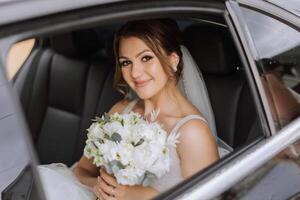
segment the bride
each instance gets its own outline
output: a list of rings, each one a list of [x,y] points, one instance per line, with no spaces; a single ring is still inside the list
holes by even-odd
[[[176,22],[169,19],[157,19],[155,20],[145,20],[128,22],[116,33],[114,43],[114,51],[117,65],[114,80],[114,84],[117,89],[125,95],[124,99],[113,106],[109,112],[110,115],[116,112],[125,113],[132,111],[139,113],[146,119],[150,119],[150,114],[152,110],[160,110],[157,120],[161,125],[162,123],[167,133],[180,132],[179,142],[176,148],[171,149],[170,154],[172,161],[171,167],[169,172],[159,179],[152,182],[149,187],[139,186],[127,186],[118,184],[115,178],[103,170],[93,165],[92,160],[83,156],[73,169],[73,172],[83,186],[80,199],[93,199],[93,195],[88,193],[90,189],[99,199],[110,200],[134,200],[149,199],[166,190],[216,161],[219,157],[216,141],[206,121],[200,112],[180,91],[177,86],[180,77],[183,69],[182,52],[180,46],[179,30]],[[49,184],[46,179],[42,177],[42,181],[46,190]],[[67,173],[63,172],[66,181],[70,179]],[[59,193],[68,193],[67,189],[64,191],[56,191]],[[131,90],[137,97],[132,99]],[[75,186],[76,180],[74,176],[72,180]],[[54,177],[48,176],[52,181]],[[51,189],[50,193],[56,192]],[[72,194],[64,194],[67,196]]]

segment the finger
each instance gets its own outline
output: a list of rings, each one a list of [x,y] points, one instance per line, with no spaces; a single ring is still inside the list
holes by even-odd
[[[108,184],[112,186],[117,187],[118,185],[117,181],[116,181],[115,177],[112,176],[108,174],[105,170],[101,170],[100,173],[101,178]]]
[[[93,191],[96,196],[97,197],[101,200],[105,200],[104,199],[100,192],[96,186],[95,185],[92,189]]]
[[[98,184],[101,189],[102,190],[107,194],[113,196],[117,195],[115,193],[115,188],[112,186],[108,185],[105,181],[100,178],[102,177],[98,177],[97,180],[98,180]]]
[[[108,197],[112,197],[104,191],[99,187],[96,187],[95,190],[96,190],[98,195],[100,196],[101,200],[106,200],[110,198]]]
[[[100,189],[100,191],[99,191],[101,195],[102,195],[104,200],[116,200],[116,198],[112,196],[110,196]]]

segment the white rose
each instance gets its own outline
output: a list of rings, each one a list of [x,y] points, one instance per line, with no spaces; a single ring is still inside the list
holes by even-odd
[[[129,131],[125,129],[119,121],[113,121],[115,122],[108,123],[103,126],[103,130],[110,136],[114,133],[117,133],[121,135],[121,136],[127,134],[127,131]]]
[[[84,155],[88,158],[93,158],[93,163],[97,165],[95,166],[99,166],[98,167],[104,164],[104,160],[102,156],[101,155],[100,149],[96,148],[92,143],[87,143],[87,144],[84,149]]]
[[[161,146],[155,143],[155,141],[154,141],[150,143],[145,143],[135,148],[132,157],[133,155],[133,164],[139,168],[147,170],[148,169],[152,167],[154,163],[161,155]]]
[[[167,140],[167,134],[165,130],[161,128],[161,126],[157,123],[151,123],[153,124],[149,124],[150,128],[152,129],[154,133],[152,137],[152,140],[154,140],[161,145],[165,145]]]
[[[103,155],[104,160],[108,163],[109,162],[113,161],[114,159],[114,154],[113,156],[112,151],[116,148],[117,144],[114,142],[109,140],[105,140],[104,144],[99,145],[98,147],[101,152]]]
[[[133,149],[132,145],[128,144],[124,142],[122,142],[117,144],[110,149],[108,153],[109,155],[109,160],[111,161],[115,160],[119,161],[124,165],[128,165],[132,160],[132,153]]]
[[[123,117],[124,126],[131,126],[131,120],[132,116],[128,114],[124,114]]]
[[[104,134],[103,135],[103,131],[99,123],[95,122],[96,123],[92,123],[90,127],[86,130],[89,132],[88,135],[89,138],[97,139],[98,138],[103,138]]]
[[[132,126],[134,127],[131,127],[128,133],[124,138],[124,140],[128,143],[136,145],[142,138],[143,140],[144,135],[143,137],[143,134],[141,134],[140,129],[140,127],[136,126]]]
[[[161,157],[157,159],[151,167],[146,170],[154,174],[159,178],[165,174],[165,173],[169,172],[171,163],[171,160],[169,156],[161,156]]]
[[[133,158],[132,157],[134,147],[130,144],[123,142],[121,142],[120,147],[121,145],[120,151],[119,153],[121,158],[120,159],[120,160],[123,165],[128,165],[131,161],[132,163]]]

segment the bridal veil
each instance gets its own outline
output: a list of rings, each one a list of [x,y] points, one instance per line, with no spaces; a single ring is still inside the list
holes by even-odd
[[[221,157],[234,150],[217,136],[217,132],[214,115],[210,102],[206,86],[202,74],[194,60],[188,50],[185,46],[181,45],[183,64],[184,64],[181,78],[179,80],[178,86],[181,91],[191,102],[194,106],[198,108],[198,109],[206,119],[211,130],[215,136],[218,146],[219,153]]]

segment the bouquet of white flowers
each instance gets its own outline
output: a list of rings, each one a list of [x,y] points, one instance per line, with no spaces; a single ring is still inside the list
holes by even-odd
[[[169,147],[172,146],[176,147],[178,140],[179,134],[173,134],[168,136],[164,129],[155,120],[158,113],[152,112],[150,122],[144,120],[140,114],[132,112],[125,114],[120,114],[116,113],[110,116],[106,113],[100,118],[97,117],[88,129],[88,137],[84,151],[84,155],[88,158],[93,158],[93,162],[96,166],[105,168],[107,172],[115,176],[119,184],[128,185],[142,185],[146,186],[150,184],[151,179],[159,178],[169,171],[171,163],[169,152]]]

